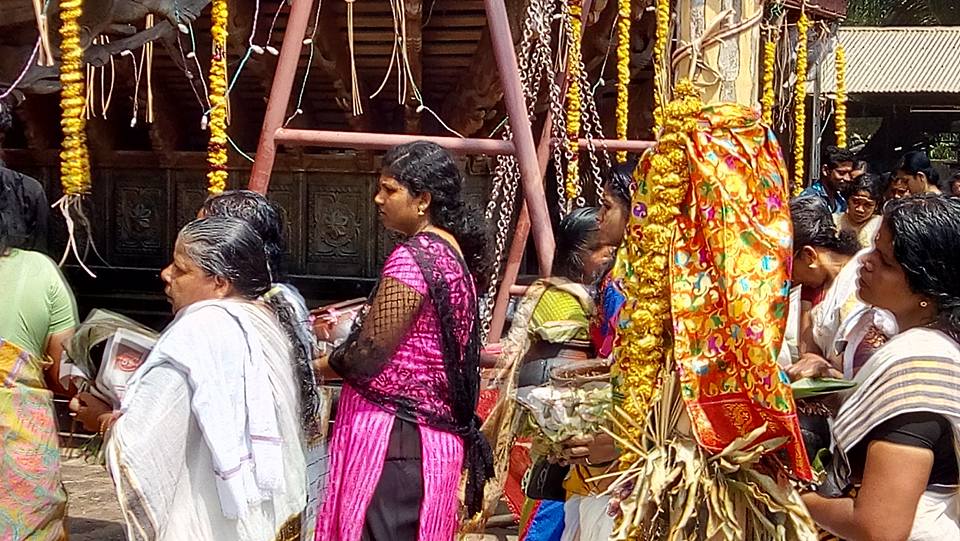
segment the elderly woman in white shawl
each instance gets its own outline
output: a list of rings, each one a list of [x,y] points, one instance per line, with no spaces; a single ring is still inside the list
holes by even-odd
[[[819,492],[802,496],[813,518],[821,527],[846,540],[877,539],[928,541],[960,540],[960,463],[957,451],[960,433],[960,282],[956,276],[960,263],[960,200],[929,194],[892,202],[887,206],[874,250],[865,255],[859,273],[858,288],[861,301],[893,313],[897,327],[892,338],[872,355],[854,377],[859,386],[845,399],[833,424],[834,454],[830,480]]]
[[[176,244],[173,261],[161,274],[176,315],[130,383],[120,411],[104,414],[93,412],[103,428],[107,428],[106,455],[126,523],[128,540],[265,541],[299,539],[299,516],[305,505],[305,471],[297,365],[289,336],[277,319],[290,309],[274,297],[265,303],[256,300],[271,287],[271,275],[261,239],[247,223],[233,218],[215,217],[190,222],[182,229]],[[89,397],[84,397],[85,405],[78,414],[83,420],[91,417]]]

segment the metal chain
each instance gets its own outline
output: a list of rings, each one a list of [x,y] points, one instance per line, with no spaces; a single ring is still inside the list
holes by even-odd
[[[586,72],[581,68],[581,86],[583,90],[583,102],[585,110],[583,115],[584,121],[585,135],[588,145],[588,153],[592,176],[596,191],[598,202],[602,196],[602,177],[597,150],[594,141],[594,135],[603,140],[603,130],[600,117],[597,108],[593,88],[589,83]],[[605,159],[605,166],[610,169],[609,156],[605,146],[599,154]]]
[[[494,171],[494,185],[485,212],[486,221],[491,221],[499,206],[491,277],[487,289],[480,304],[481,330],[482,340],[486,341],[489,333],[507,247],[507,239],[516,206],[518,189],[520,182],[519,165],[514,155],[501,155],[496,158],[497,164]],[[548,0],[531,0],[527,13],[518,64],[522,86],[527,104],[528,118],[533,119],[542,78],[550,75],[550,57],[549,42],[550,38],[549,7]],[[503,140],[513,140],[513,135],[509,119],[505,122],[502,136]]]
[[[510,155],[499,155],[497,159],[497,165],[494,172],[495,182],[505,187],[498,217],[492,268],[488,286],[481,304],[481,339],[485,342],[489,334],[505,252],[507,236],[512,218],[516,194],[519,183],[518,167],[515,156]],[[513,137],[508,123],[504,130],[503,138],[510,141]]]
[[[559,216],[562,220],[570,210],[567,205],[565,188],[567,164],[573,159],[574,153],[566,142],[567,138],[566,123],[567,105],[563,89],[566,82],[565,80],[553,85],[557,88],[551,88],[551,106],[554,111],[554,138],[558,143],[554,150],[554,154],[556,162],[556,179],[558,198]],[[561,23],[558,27],[563,28],[563,32],[558,40],[557,73],[566,73],[567,55],[567,47],[572,31],[572,15],[566,2],[560,0],[560,13]]]

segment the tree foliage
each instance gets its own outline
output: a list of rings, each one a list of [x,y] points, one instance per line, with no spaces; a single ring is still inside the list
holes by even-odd
[[[956,0],[849,0],[847,18],[844,24],[852,26],[913,26],[960,25],[960,2]]]

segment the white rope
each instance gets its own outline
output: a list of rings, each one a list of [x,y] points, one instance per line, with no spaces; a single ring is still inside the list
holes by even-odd
[[[23,79],[29,70],[39,50],[42,38],[38,37],[37,42],[29,58],[18,76],[7,90],[2,94],[0,94],[0,100],[10,95]]]

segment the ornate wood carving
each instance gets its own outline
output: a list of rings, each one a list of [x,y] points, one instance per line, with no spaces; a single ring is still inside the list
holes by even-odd
[[[295,272],[303,268],[303,240],[304,225],[302,204],[304,199],[301,190],[303,184],[302,175],[285,172],[274,172],[271,179],[268,196],[270,200],[280,207],[283,215],[285,237],[287,252],[287,272]]]
[[[449,93],[441,108],[441,115],[451,127],[468,138],[478,132],[496,109],[502,98],[503,93],[493,52],[488,27],[485,27],[468,66],[460,79],[453,92]],[[512,36],[516,45],[522,37],[523,14],[527,3],[520,1],[512,1],[506,3]],[[442,64],[443,56],[430,59],[431,66],[438,66]]]
[[[337,276],[369,276],[371,272],[370,232],[372,228],[371,179],[364,176],[338,177],[331,175],[307,176],[308,190],[306,269],[312,273]]]
[[[199,210],[207,196],[207,189],[203,181],[205,171],[201,169],[174,171],[176,220],[173,225],[173,234],[177,233],[185,224],[195,219]]]
[[[485,29],[469,67],[455,90],[448,95],[441,109],[442,115],[454,130],[465,136],[469,137],[476,133],[483,125],[489,112],[495,109],[503,94],[488,29]]]
[[[422,0],[406,0],[403,2],[405,15],[406,51],[412,78],[418,88],[423,88],[423,62],[422,9]],[[418,109],[419,104],[414,97],[411,92],[406,96],[405,111],[405,132],[414,134],[422,132],[421,115]]]
[[[116,176],[113,183],[114,226],[113,231],[114,244],[112,255],[117,264],[139,266],[152,265],[163,266],[166,262],[166,255],[169,249],[166,186],[166,172],[161,170],[148,170],[144,171],[128,171]]]
[[[369,114],[353,115],[352,104],[352,88],[348,45],[339,27],[340,21],[338,17],[343,14],[338,8],[339,3],[327,2],[322,6],[315,41],[314,65],[320,69],[326,78],[332,82],[336,94],[335,103],[344,112],[348,124],[353,131],[371,131]],[[364,112],[371,110],[366,88],[358,72],[358,91]]]

